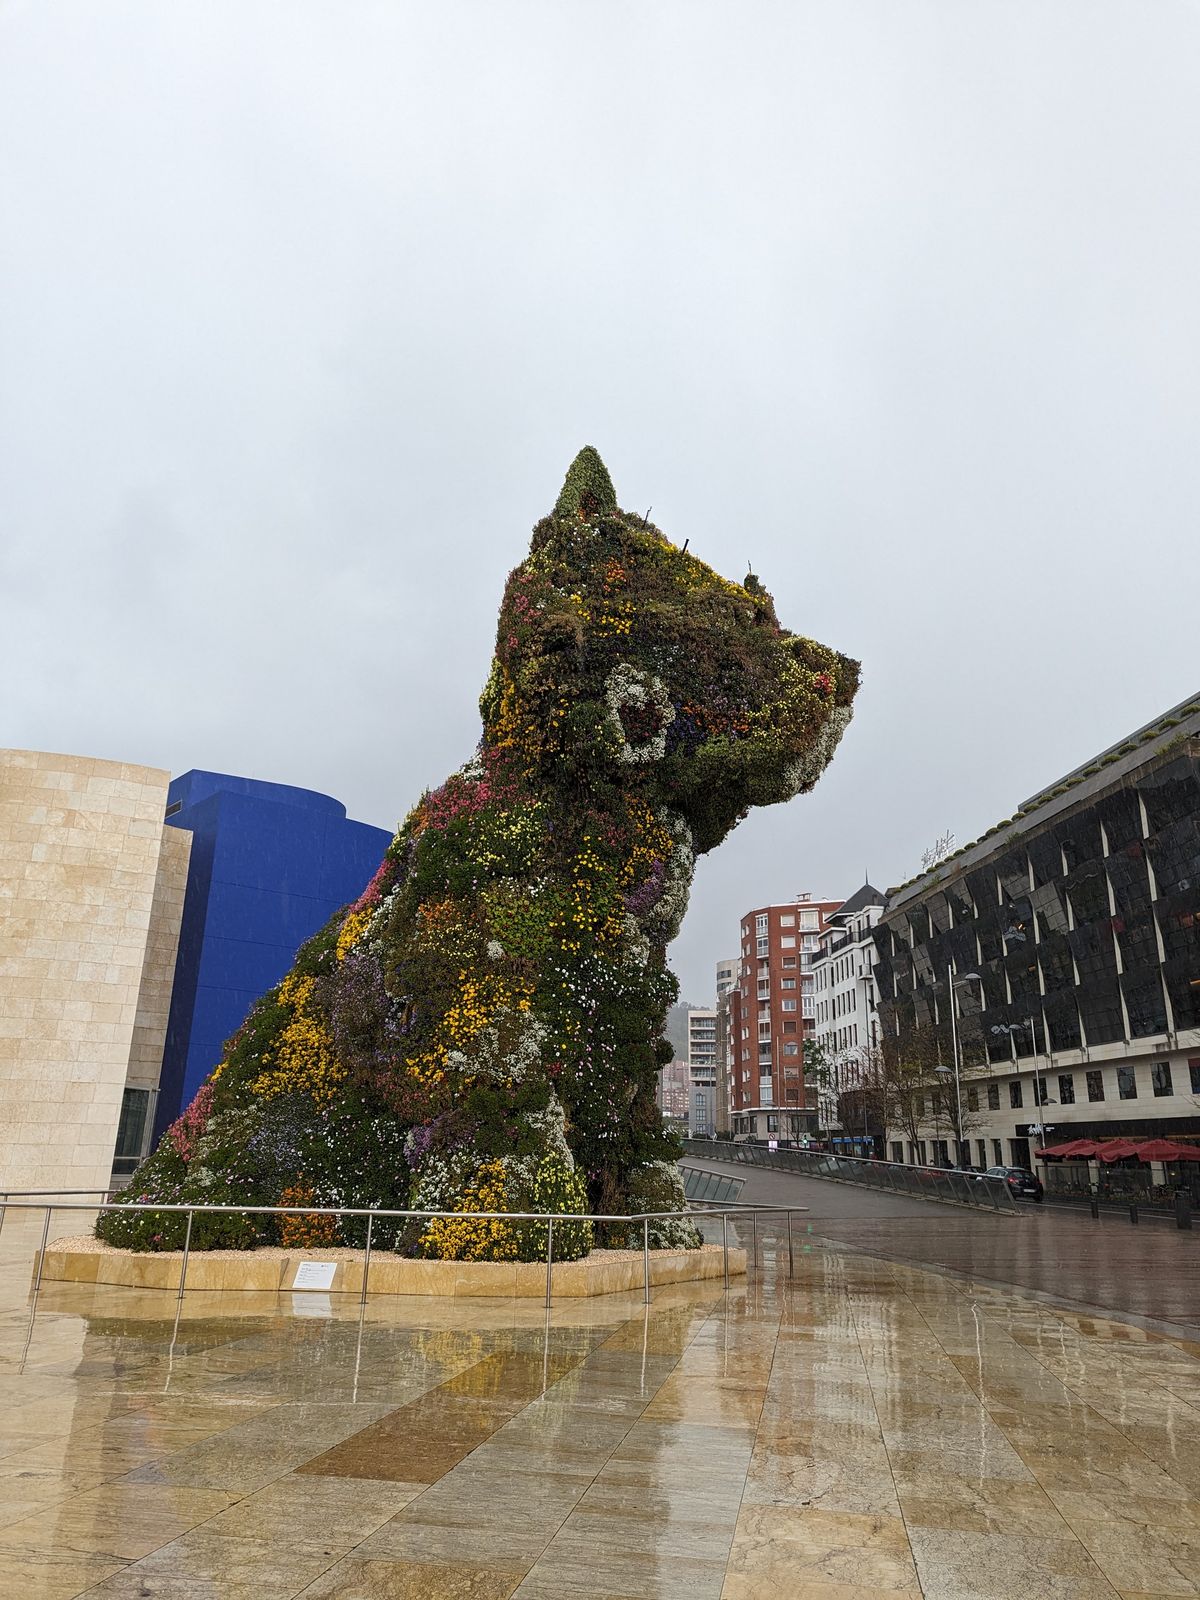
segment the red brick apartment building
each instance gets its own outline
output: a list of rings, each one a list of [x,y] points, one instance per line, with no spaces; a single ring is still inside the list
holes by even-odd
[[[817,1132],[817,1088],[805,1085],[803,1040],[813,1032],[815,1019],[812,971],[827,917],[839,908],[841,900],[818,901],[802,894],[795,901],[753,909],[740,920],[740,980],[730,995],[729,1064],[732,1132],[757,1138],[792,1141]]]

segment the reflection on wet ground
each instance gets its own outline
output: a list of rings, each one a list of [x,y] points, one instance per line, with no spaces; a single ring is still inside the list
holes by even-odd
[[[189,1294],[178,1318],[170,1295],[66,1285],[45,1288],[31,1332],[26,1298],[33,1236],[9,1216],[0,1246],[0,1600],[156,1596],[174,1600],[479,1600],[686,1596],[688,1600],[810,1600],[1146,1597],[1200,1594],[1200,1344],[903,1262],[884,1261],[806,1234],[789,1281],[786,1254],[765,1228],[759,1270],[725,1295],[718,1284],[658,1289],[651,1307],[625,1295],[555,1304],[374,1298],[364,1311],[342,1296]]]

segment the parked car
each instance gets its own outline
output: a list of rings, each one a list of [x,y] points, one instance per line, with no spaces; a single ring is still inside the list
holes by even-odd
[[[985,1176],[1003,1178],[1015,1195],[1041,1203],[1043,1199],[1043,1185],[1036,1175],[1024,1168],[1009,1166],[993,1166],[986,1169]]]

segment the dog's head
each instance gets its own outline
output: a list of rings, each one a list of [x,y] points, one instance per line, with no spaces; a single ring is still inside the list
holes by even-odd
[[[725,580],[642,517],[619,510],[609,476],[598,454],[589,446],[572,463],[554,511],[536,526],[528,559],[510,575],[502,605],[493,669],[481,700],[485,749],[509,753],[533,777],[596,797],[607,787],[635,791],[654,806],[678,812],[691,827],[696,853],[714,848],[750,807],[779,802],[812,788],[832,755],[850,715],[859,675],[857,662],[780,627],[771,597],[751,573],[740,584]]]

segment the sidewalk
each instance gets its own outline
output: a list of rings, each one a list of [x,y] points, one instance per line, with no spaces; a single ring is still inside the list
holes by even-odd
[[[753,1204],[790,1204],[809,1208],[804,1222],[817,1236],[884,1258],[948,1270],[985,1282],[1020,1288],[1102,1314],[1116,1313],[1200,1341],[1200,1229],[1186,1232],[1161,1222],[1132,1226],[1124,1214],[1106,1212],[1099,1221],[1055,1207],[1024,1206],[1017,1217],[971,1212],[842,1184],[747,1166],[735,1168],[747,1181],[740,1200]],[[689,1155],[687,1165],[730,1171],[729,1163],[709,1163]]]

